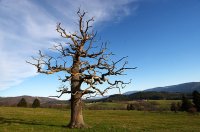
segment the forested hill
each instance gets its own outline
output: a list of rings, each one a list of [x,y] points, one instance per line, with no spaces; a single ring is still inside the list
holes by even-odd
[[[149,89],[142,91],[137,92],[133,91],[129,91],[122,95],[118,94],[114,95],[112,95],[107,98],[101,99],[104,101],[126,101],[130,100],[147,99],[153,99],[151,100],[157,99],[155,100],[164,99],[173,99],[171,100],[177,99],[181,99],[183,95],[183,94],[191,98],[191,95],[194,90],[200,91],[200,82],[189,82],[191,83],[186,83],[175,85],[163,87],[158,87]]]
[[[123,101],[140,100],[180,100],[182,98],[183,94],[183,93],[177,93],[161,92],[152,92],[148,91],[150,92],[139,92],[128,95],[117,94],[109,96],[110,97],[99,100],[100,101],[108,102],[119,101]],[[191,94],[184,94],[185,95],[189,98],[191,98]]]
[[[200,91],[200,82],[188,82],[190,83],[185,83],[176,85],[161,87],[152,88],[150,89],[144,90],[145,92],[149,91],[164,92],[171,92],[175,93],[173,92],[186,93],[191,93],[195,90]]]

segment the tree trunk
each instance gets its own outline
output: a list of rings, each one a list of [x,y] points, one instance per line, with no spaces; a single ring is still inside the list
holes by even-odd
[[[74,95],[71,95],[71,119],[69,124],[68,127],[73,128],[82,128],[86,127],[86,126],[83,119],[82,108],[82,104],[81,95],[82,97],[81,93],[78,93]]]
[[[70,128],[82,128],[86,127],[86,126],[83,119],[82,110],[82,102],[81,97],[82,99],[82,93],[80,87],[81,87],[81,83],[82,83],[80,79],[79,72],[79,70],[80,66],[79,68],[80,62],[79,64],[79,59],[78,57],[74,59],[73,66],[71,70],[72,74],[71,85],[71,93],[72,91],[71,96],[71,118],[70,122],[68,126]]]

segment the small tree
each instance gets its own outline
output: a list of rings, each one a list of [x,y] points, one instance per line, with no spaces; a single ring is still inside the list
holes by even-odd
[[[195,90],[193,93],[193,102],[198,112],[200,112],[200,93],[199,92]]]
[[[64,85],[58,92],[62,93],[57,97],[61,96],[65,93],[71,94],[71,120],[67,127],[74,128],[81,128],[86,127],[83,119],[82,108],[82,98],[85,94],[89,97],[94,96],[99,94],[103,96],[107,91],[114,88],[120,89],[125,87],[125,85],[131,82],[125,82],[121,80],[115,80],[115,78],[109,79],[112,76],[125,75],[124,72],[129,69],[136,69],[127,67],[128,62],[124,60],[128,57],[124,57],[115,61],[110,60],[110,56],[115,54],[106,52],[107,44],[103,42],[98,50],[97,45],[93,45],[99,41],[96,38],[97,33],[92,30],[91,22],[93,22],[94,18],[89,19],[85,19],[87,13],[83,11],[82,13],[79,8],[79,10],[77,13],[78,17],[78,28],[76,32],[72,33],[68,32],[63,28],[59,22],[56,29],[60,36],[67,42],[63,44],[59,43],[52,48],[55,51],[51,54],[46,55],[39,51],[39,57],[33,57],[34,62],[28,62],[37,68],[37,73],[49,74],[53,74],[58,72],[62,72],[66,75],[60,79],[63,83],[68,82],[70,83],[70,88]],[[105,89],[101,89],[99,85],[104,84]]]
[[[192,114],[196,114],[197,113],[197,109],[194,107],[190,107],[192,108],[189,108],[188,112]]]
[[[19,107],[27,107],[27,103],[25,99],[26,98],[22,98],[17,105]]]
[[[183,95],[182,99],[181,110],[183,111],[187,111],[191,108],[193,107],[192,103],[188,98]]]
[[[39,99],[36,98],[33,102],[32,106],[33,108],[37,108],[40,107],[40,103]]]

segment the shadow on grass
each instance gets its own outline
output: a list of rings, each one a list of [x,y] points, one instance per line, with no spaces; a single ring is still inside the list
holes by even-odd
[[[58,127],[68,127],[65,125],[61,125],[47,124],[42,123],[34,121],[33,119],[33,121],[29,121],[21,119],[13,118],[8,118],[0,117],[0,125],[3,124],[11,125],[13,123],[23,124],[28,125],[39,125],[43,126]]]

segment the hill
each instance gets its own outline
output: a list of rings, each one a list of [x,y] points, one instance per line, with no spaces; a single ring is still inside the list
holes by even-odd
[[[147,100],[145,99],[150,100],[180,100],[182,98],[183,94],[184,93],[177,93],[173,92],[175,93],[168,92],[164,92],[148,91],[147,92],[145,91],[141,92],[140,92],[132,94],[128,96],[130,100],[139,100],[143,99]],[[186,94],[186,97],[187,95],[190,99],[191,97],[191,95],[190,94]]]
[[[65,103],[66,105],[66,101],[60,100],[55,99],[46,97],[40,97],[24,96],[19,96],[15,97],[0,97],[0,106],[16,106],[21,99],[21,98],[25,98],[25,99],[30,106],[37,97],[40,101],[41,105],[42,106],[46,106],[58,104],[63,104]]]
[[[139,92],[141,91],[129,91],[122,94],[124,95],[128,95]]]
[[[161,87],[150,88],[142,91],[129,91],[122,94],[124,95],[128,95],[133,94],[139,92],[151,92],[149,91],[154,92],[164,92],[179,93],[183,93],[188,94],[189,92],[189,94],[193,92],[195,90],[200,91],[200,82],[187,82],[189,83],[185,83],[174,85],[169,86]]]
[[[195,90],[200,91],[200,82],[189,82],[191,83],[186,83],[175,85],[163,87],[158,87],[149,89],[142,91],[129,91],[123,94],[119,94],[111,95],[107,97],[100,97],[94,98],[87,100],[85,100],[85,102],[104,101],[104,102],[121,101],[139,100],[142,99],[157,99],[155,100],[164,99],[181,99],[182,95],[185,94],[190,98],[191,97],[191,93]],[[67,101],[63,100],[59,100],[51,98],[45,97],[41,97],[23,96],[19,96],[17,97],[0,97],[0,106],[16,106],[19,101],[21,98],[25,98],[29,105],[31,105],[34,99],[37,98],[40,100],[42,108],[43,107],[54,107],[60,105],[67,105],[68,103]]]
[[[176,85],[161,87],[152,88],[150,89],[144,90],[145,92],[149,91],[164,92],[171,92],[176,93],[174,92],[185,93],[191,93],[195,90],[200,91],[200,82],[188,82],[190,83],[185,83]]]
[[[191,93],[195,90],[200,91],[200,82],[190,82],[188,83],[184,83],[176,85],[167,86],[163,87],[158,87],[136,92],[137,91],[129,91],[121,95],[119,94],[112,95],[107,98],[103,99],[100,100],[103,101],[108,102],[119,101],[125,101],[134,100],[147,99],[151,99],[155,100],[166,99],[168,100],[173,99],[171,100],[181,99],[182,95],[184,94],[191,98]]]
[[[109,96],[110,97],[99,100],[100,101],[107,102],[124,101],[141,100],[180,100],[182,97],[183,93],[176,93],[164,92],[148,91],[147,92],[143,91],[141,92],[139,92],[128,95],[117,94]],[[189,98],[191,98],[191,94],[187,94],[185,95]]]

